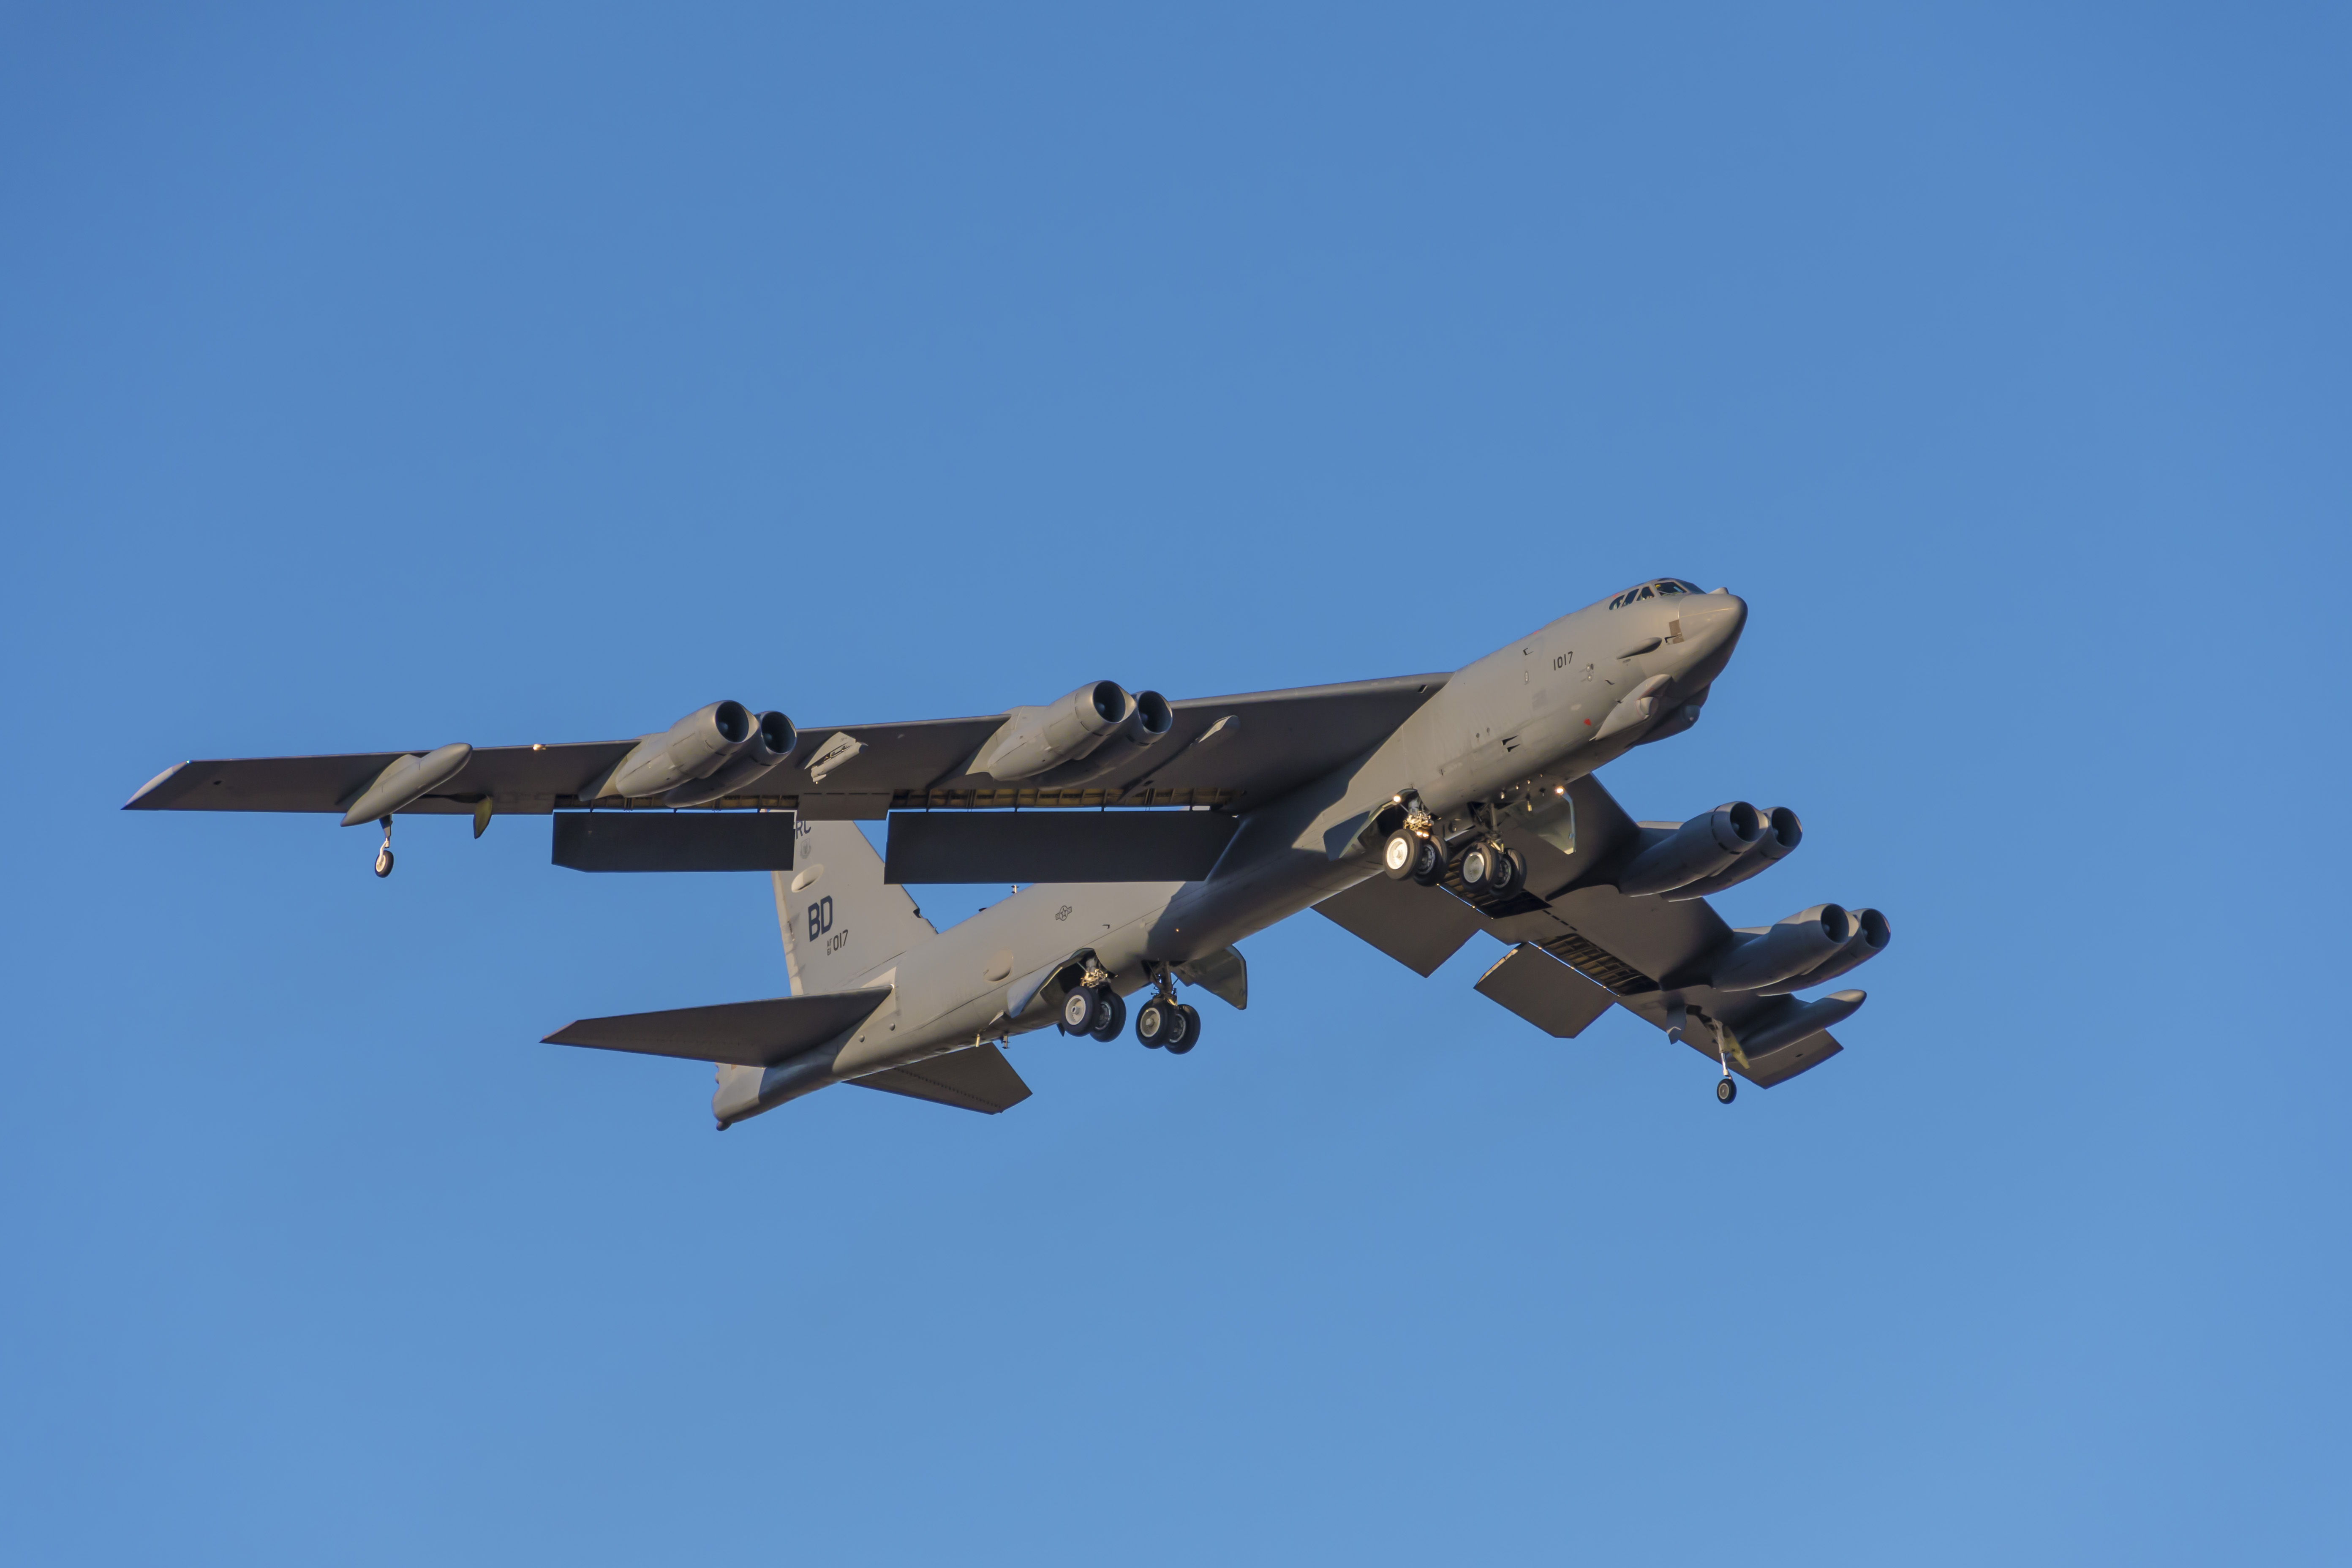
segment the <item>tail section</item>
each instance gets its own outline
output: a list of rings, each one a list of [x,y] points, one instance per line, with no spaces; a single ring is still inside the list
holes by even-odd
[[[884,883],[882,860],[854,821],[803,821],[797,826],[793,871],[772,873],[793,995],[850,991],[936,932],[901,887]]]

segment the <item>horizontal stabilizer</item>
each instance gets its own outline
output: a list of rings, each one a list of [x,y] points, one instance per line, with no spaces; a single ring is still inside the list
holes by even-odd
[[[1478,980],[1475,989],[1555,1037],[1570,1038],[1577,1036],[1617,1000],[1615,994],[1530,942],[1520,942]]]
[[[890,814],[885,878],[889,883],[1181,882],[1207,877],[1235,829],[1237,818],[1219,813],[1189,811],[1063,812],[951,812]]]
[[[767,871],[792,869],[795,841],[795,816],[789,811],[764,811],[714,814],[653,812],[559,813],[554,816],[551,863],[574,869],[607,872]]]
[[[993,1044],[957,1051],[847,1081],[856,1085],[989,1114],[996,1114],[1030,1097],[1032,1091]]]
[[[886,989],[875,988],[576,1020],[546,1037],[544,1042],[745,1066],[772,1066],[835,1038],[873,1013],[891,994]]]
[[[1442,891],[1378,874],[1312,907],[1317,911],[1423,977],[1430,975],[1468,941],[1484,921],[1477,910]]]

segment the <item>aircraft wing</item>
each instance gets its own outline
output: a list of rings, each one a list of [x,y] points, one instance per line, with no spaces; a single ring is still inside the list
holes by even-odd
[[[1480,928],[1512,947],[1477,983],[1480,992],[1556,1037],[1573,1037],[1614,1003],[1664,1030],[1676,1004],[1686,1009],[1685,1043],[1712,1059],[1717,1055],[1715,1033],[1701,1019],[1727,1025],[1735,1042],[1800,1004],[1790,998],[1675,984],[1731,941],[1731,929],[1703,899],[1671,902],[1654,896],[1627,898],[1603,879],[1641,838],[1641,828],[1593,777],[1569,786],[1576,809],[1576,850],[1570,855],[1532,833],[1507,829],[1504,839],[1529,863],[1526,889],[1500,902],[1467,891],[1450,869],[1444,886],[1453,900],[1411,883],[1377,877],[1316,907],[1321,912],[1417,972],[1427,975]],[[1765,1088],[1808,1069],[1842,1048],[1822,1031],[1751,1063],[1734,1048],[1733,1068]]]
[[[879,818],[897,808],[1187,805],[1249,809],[1360,754],[1386,737],[1450,679],[1433,674],[1172,702],[1174,727],[1125,772],[1069,788],[1037,788],[965,771],[1008,715],[897,722],[806,726],[793,759],[758,780],[750,792],[704,803],[712,807],[792,809],[813,819]],[[191,761],[163,772],[136,793],[125,808],[342,813],[393,763],[432,749],[416,752]],[[476,814],[486,801],[496,815],[542,814],[578,807],[638,742],[633,737],[604,742],[475,748],[454,774],[399,810],[404,813]],[[655,805],[656,801],[604,799],[599,806]]]

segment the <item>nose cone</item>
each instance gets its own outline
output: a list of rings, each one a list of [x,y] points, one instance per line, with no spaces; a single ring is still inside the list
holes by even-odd
[[[1704,686],[1725,668],[1747,622],[1747,602],[1725,590],[1685,598],[1679,606],[1684,639],[1681,651],[1682,682],[1686,687]]]
[[[1725,591],[1685,598],[1679,607],[1685,644],[1696,653],[1703,655],[1727,648],[1738,640],[1748,617],[1748,606],[1742,598]]]

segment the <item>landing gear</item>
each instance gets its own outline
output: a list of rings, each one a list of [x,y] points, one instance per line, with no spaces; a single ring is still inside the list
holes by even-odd
[[[1096,1005],[1095,994],[1091,988],[1082,987],[1071,992],[1062,1004],[1058,1022],[1061,1031],[1066,1036],[1089,1034],[1092,1030]]]
[[[1181,1026],[1180,1005],[1156,996],[1138,1009],[1137,1032],[1138,1041],[1148,1048],[1159,1048],[1165,1045],[1171,1026]]]
[[[1164,1048],[1173,1055],[1187,1054],[1198,1038],[1201,1027],[1198,1011],[1177,1001],[1174,986],[1166,966],[1160,965],[1154,971],[1155,994],[1138,1009],[1137,1039],[1148,1048]]]
[[[1498,898],[1507,898],[1516,894],[1524,887],[1527,871],[1525,859],[1517,851],[1504,850],[1499,857],[1495,873],[1490,879],[1490,893]]]
[[[1447,861],[1444,847],[1440,840],[1408,828],[1400,828],[1384,842],[1381,858],[1382,869],[1389,879],[1400,880],[1409,879],[1425,887],[1442,880]]]
[[[1716,1097],[1720,1103],[1729,1105],[1735,1100],[1737,1092],[1736,1080],[1727,1076],[1719,1079],[1716,1090]]]
[[[1410,831],[1401,828],[1387,837],[1382,851],[1382,868],[1389,879],[1399,880],[1412,876],[1423,855],[1426,841]]]
[[[392,817],[388,815],[379,819],[379,825],[383,834],[383,840],[373,863],[373,872],[379,879],[387,878],[394,868],[394,858],[391,845]]]
[[[1095,1039],[1104,1042],[1115,1040],[1123,1030],[1127,1017],[1127,1007],[1123,997],[1108,984],[1094,991],[1095,1003],[1092,1026],[1087,1031]]]
[[[1515,852],[1489,840],[1475,843],[1461,856],[1460,873],[1465,889],[1495,898],[1506,898],[1517,892],[1524,884],[1526,874],[1525,861]]]

